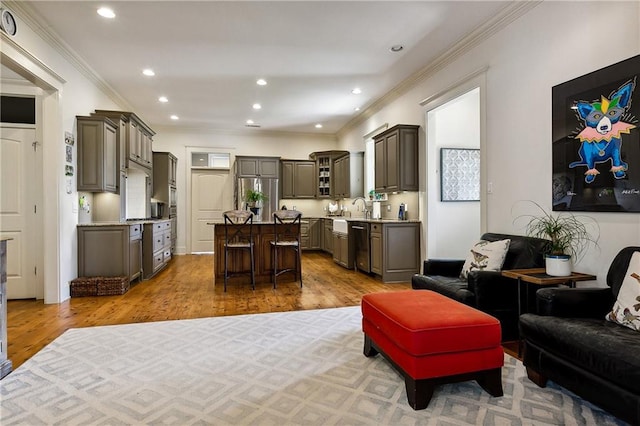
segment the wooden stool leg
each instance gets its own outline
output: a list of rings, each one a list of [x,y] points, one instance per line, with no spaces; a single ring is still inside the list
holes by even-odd
[[[434,382],[428,379],[417,380],[405,375],[405,384],[408,402],[411,407],[415,410],[426,409],[433,395],[435,386]]]
[[[479,385],[487,392],[491,395],[495,397],[503,396],[502,377],[502,371],[501,367],[496,369],[488,370],[481,372],[476,380]]]
[[[250,252],[251,270],[251,276],[252,290],[255,290],[255,266],[254,251],[253,242],[251,242]]]
[[[224,292],[228,291],[227,290],[228,270],[228,250],[226,246],[225,245],[224,258],[225,265],[224,268]]]

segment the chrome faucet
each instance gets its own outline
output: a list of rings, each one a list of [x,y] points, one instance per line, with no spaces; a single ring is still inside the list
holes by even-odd
[[[363,203],[363,210],[365,217],[365,219],[369,219],[370,217],[370,213],[366,205],[366,200],[364,197],[358,196],[359,197],[355,197],[352,203],[352,205],[355,205],[357,201],[361,200]]]

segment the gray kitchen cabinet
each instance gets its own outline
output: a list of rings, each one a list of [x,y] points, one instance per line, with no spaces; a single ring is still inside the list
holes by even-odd
[[[0,242],[0,380],[12,371],[12,363],[8,358],[7,323],[7,296],[6,292],[7,282],[7,239],[1,239]]]
[[[316,198],[316,186],[315,182],[316,172],[316,162],[307,160],[281,160],[281,199],[311,199]]]
[[[280,166],[280,161],[279,157],[254,157],[236,156],[235,161],[235,169],[237,177],[261,177],[278,178]]]
[[[301,224],[301,245],[303,250],[321,250],[321,243],[322,219],[314,218],[310,218],[308,219],[302,219]]]
[[[143,265],[144,279],[149,279],[166,266],[171,259],[172,255],[171,250],[171,220],[162,220],[150,222],[144,224],[143,239]]]
[[[152,151],[152,143],[155,132],[148,126],[134,113],[130,112],[106,110],[96,110],[94,115],[107,117],[113,120],[123,122],[124,126],[121,131],[120,137],[122,138],[121,146],[124,145],[125,151],[121,157],[125,160],[124,168],[130,167],[132,162],[147,169],[151,169],[153,160]]]
[[[322,242],[323,246],[322,247],[323,251],[333,254],[333,219],[323,219],[323,231],[322,229],[323,235]]]
[[[332,160],[332,156],[328,154],[321,154],[316,157],[317,185],[317,198],[329,198],[332,196],[331,189],[331,184]]]
[[[383,282],[409,282],[414,274],[419,273],[420,259],[420,240],[419,235],[420,223],[415,222],[393,223],[371,224],[371,242],[370,246],[371,260],[371,271],[381,276]]]
[[[110,192],[117,193],[119,188],[118,154],[116,133],[118,129],[115,123],[105,117],[91,116],[92,117],[76,116],[77,124],[78,154],[77,187],[78,191],[97,192]]]
[[[385,193],[399,191],[419,191],[418,147],[419,140],[418,135],[419,126],[413,125],[397,125],[379,134],[374,136],[375,168],[375,191]]]
[[[333,258],[334,262],[346,268],[353,268],[353,250],[352,245],[350,241],[349,235],[340,233],[333,233]]]
[[[363,196],[364,192],[364,152],[354,152],[338,158],[334,161],[332,178],[333,184],[333,189],[332,193],[334,198],[352,198],[358,196]]]
[[[140,277],[142,249],[141,241],[142,237],[142,224],[137,224],[124,225],[78,225],[78,277],[87,277],[104,276],[108,277],[119,276],[128,276],[130,281]]]
[[[381,276],[383,271],[382,242],[382,224],[372,223],[370,226],[370,257],[371,261],[370,268],[372,273],[376,274]]]
[[[168,207],[175,207],[175,195],[171,195],[176,192],[176,178],[177,158],[169,152],[153,152],[153,198],[163,203],[167,209],[165,211],[165,215],[168,215]]]

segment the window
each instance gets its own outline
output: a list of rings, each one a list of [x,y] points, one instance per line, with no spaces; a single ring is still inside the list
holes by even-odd
[[[230,153],[215,153],[197,152],[193,152],[191,160],[191,167],[194,169],[211,169],[226,170],[230,169]]]

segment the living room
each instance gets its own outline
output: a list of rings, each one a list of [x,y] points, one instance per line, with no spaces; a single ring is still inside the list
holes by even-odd
[[[549,208],[551,202],[552,148],[551,87],[634,56],[640,49],[640,6],[635,2],[541,2],[527,6],[527,10],[516,16],[507,17],[497,32],[481,32],[437,63],[427,64],[420,78],[390,96],[385,103],[342,129],[333,136],[319,138],[323,145],[348,150],[362,150],[363,137],[386,123],[390,125],[401,123],[424,126],[428,105],[451,96],[471,83],[481,90],[482,120],[482,230],[515,234],[524,232],[513,223],[512,206],[521,199],[533,200]],[[44,268],[44,283],[41,297],[48,303],[61,303],[69,297],[68,283],[76,277],[76,237],[77,213],[72,210],[73,194],[65,193],[58,171],[64,159],[62,143],[55,147],[45,147],[51,158],[60,158],[59,164],[45,164],[45,219],[43,236]],[[59,112],[60,120],[44,129],[53,132],[55,141],[66,130],[73,128],[75,115],[88,113],[95,108],[120,109],[120,105],[106,95],[34,31],[21,24],[18,44],[33,58],[37,58],[50,68],[31,71],[52,88],[65,89],[59,107],[50,107],[51,98],[45,101],[45,108]],[[640,234],[640,222],[635,214],[595,213],[601,232],[599,247],[588,252],[576,267],[579,271],[596,275],[598,284],[602,287],[611,261],[622,247],[636,245]],[[186,146],[207,146],[213,141],[225,140],[224,144],[237,145],[236,154],[268,154],[274,136],[241,136],[206,130],[180,130],[158,127],[153,149],[184,154]],[[427,173],[422,173],[417,209],[423,225],[427,223],[426,195],[436,184],[426,181]],[[277,136],[279,146],[294,149],[296,155],[307,154],[316,140],[295,144],[296,137]],[[17,52],[14,46],[2,43],[2,55],[14,61],[24,55]],[[430,256],[426,251],[428,236],[423,226],[422,260]],[[426,148],[420,154],[421,171],[427,171]],[[177,186],[181,193],[188,191],[183,179]],[[52,71],[68,83],[56,83]],[[185,226],[178,231],[184,247]],[[185,218],[186,205],[179,208]]]

